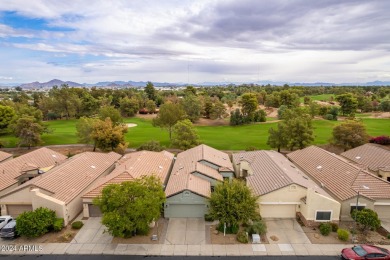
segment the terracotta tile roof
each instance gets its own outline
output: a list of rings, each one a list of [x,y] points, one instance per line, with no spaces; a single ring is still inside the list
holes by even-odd
[[[94,198],[100,195],[104,187],[114,183],[121,183],[125,181],[131,181],[144,175],[151,175],[153,174],[160,179],[162,184],[166,183],[167,178],[173,161],[174,155],[166,151],[159,152],[145,151],[138,152],[130,153],[122,157],[117,166],[110,174],[100,179],[82,198]]]
[[[390,170],[390,150],[387,149],[379,145],[373,144],[364,144],[364,145],[351,149],[341,154],[344,157],[360,165],[373,171],[378,171],[379,168],[385,171],[388,169]]]
[[[1,151],[0,152],[0,162],[4,161],[4,160],[8,159],[14,155]]]
[[[94,182],[110,167],[117,161],[120,159],[121,155],[111,152],[107,154],[103,153],[85,152],[84,153],[78,154],[70,158],[60,165],[45,173],[27,182],[11,191],[10,193],[12,193],[28,186],[39,188],[50,192],[52,197],[64,202],[67,204],[70,202],[81,193],[85,191],[86,188]]]
[[[315,146],[311,146],[304,149],[292,152],[286,156],[301,168],[314,179],[317,183],[322,184],[325,190],[326,190],[342,201],[349,199],[357,195],[357,191],[361,191],[363,195],[371,199],[390,199],[390,183],[374,175],[363,170],[357,166],[349,162],[342,157],[329,152]]]
[[[284,156],[276,151],[253,151],[249,152],[237,153],[233,154],[233,163],[238,165],[242,161],[247,161],[253,171],[253,175],[248,176],[246,179],[248,186],[250,186],[256,195],[263,195],[287,186],[292,184],[296,184],[306,188],[310,188],[319,193],[328,197],[331,197],[312,180],[309,178]]]
[[[59,153],[44,147],[33,151],[10,160],[0,163],[0,180],[1,178],[0,186],[0,190],[4,190],[10,186],[15,184],[19,181],[16,179],[21,175],[23,171],[33,168],[35,169],[38,168],[40,169],[55,165],[56,163],[60,163],[64,161],[67,157]]]
[[[233,166],[227,154],[206,145],[200,145],[178,154],[169,179],[165,192],[167,197],[174,195],[187,189],[195,193],[208,197],[210,194],[210,183],[196,176],[192,175],[196,170],[208,176],[217,180],[223,180],[222,176],[218,178],[216,174],[217,171],[209,166],[205,165],[198,165],[205,161],[216,165],[219,169],[223,169],[225,171],[228,169],[234,173]]]

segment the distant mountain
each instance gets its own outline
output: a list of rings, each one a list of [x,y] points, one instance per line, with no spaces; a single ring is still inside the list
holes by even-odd
[[[28,83],[24,84],[21,84],[20,87],[24,89],[41,88],[50,88],[54,86],[60,86],[64,84],[66,84],[71,87],[76,87],[83,86],[82,84],[70,81],[64,81],[66,82],[57,79],[53,79],[53,80],[43,83],[37,82]]]

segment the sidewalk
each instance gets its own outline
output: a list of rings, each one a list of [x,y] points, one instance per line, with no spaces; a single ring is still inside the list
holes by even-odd
[[[175,245],[153,244],[88,244],[66,243],[50,243],[42,244],[41,252],[37,247],[40,245],[31,245],[32,247],[17,248],[21,245],[17,245],[16,251],[11,251],[10,244],[7,245],[3,244],[0,253],[0,255],[43,255],[51,254],[56,255],[61,254],[98,255],[133,255],[166,256],[178,255],[183,256],[241,256],[264,255],[296,255],[300,256],[311,255],[322,255],[335,256],[340,255],[341,249],[347,247],[351,247],[354,245],[326,244],[257,244],[207,245]],[[390,245],[382,246],[390,250]]]

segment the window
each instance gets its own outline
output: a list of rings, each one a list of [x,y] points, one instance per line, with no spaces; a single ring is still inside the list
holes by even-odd
[[[387,181],[390,182],[390,177],[387,177]]]
[[[242,171],[243,177],[247,177],[248,175],[248,170],[244,169]]]
[[[330,221],[331,219],[331,213],[333,212],[329,211],[317,211],[316,214],[316,221]]]
[[[357,208],[354,204],[354,206],[351,206],[350,213],[352,213],[352,211],[358,209],[356,210],[360,211],[366,207],[364,206],[357,206]]]

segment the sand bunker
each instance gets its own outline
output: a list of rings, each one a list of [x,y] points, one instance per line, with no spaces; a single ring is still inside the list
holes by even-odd
[[[133,123],[129,123],[126,125],[130,128],[131,127],[135,127],[138,125]]]

